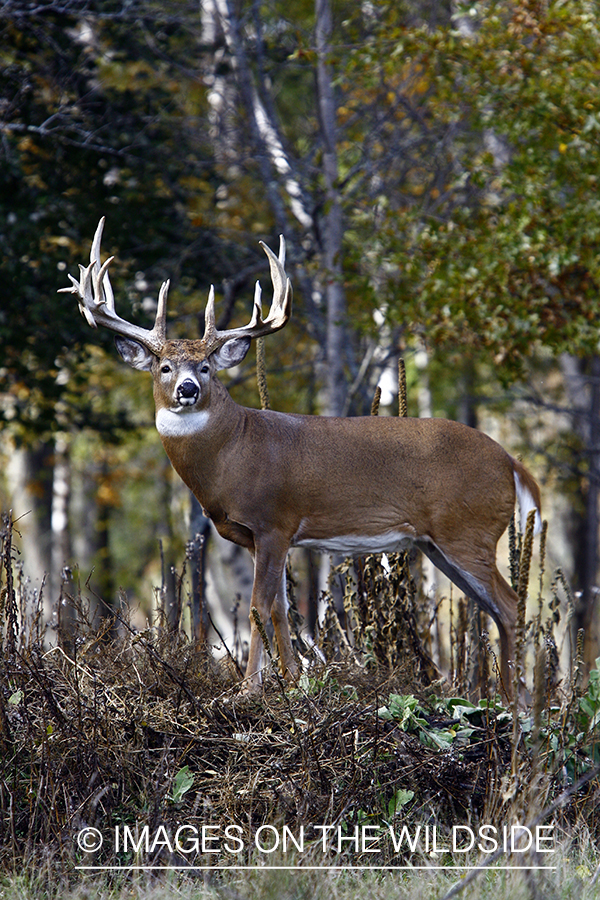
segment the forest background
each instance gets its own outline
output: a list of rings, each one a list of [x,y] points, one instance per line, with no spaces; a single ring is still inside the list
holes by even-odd
[[[167,461],[155,431],[149,378],[132,373],[117,357],[109,334],[90,330],[69,295],[55,293],[87,258],[96,223],[106,214],[104,254],[116,256],[111,271],[120,315],[145,325],[153,315],[159,284],[171,278],[169,335],[200,337],[208,287],[216,284],[220,326],[248,321],[254,280],[267,276],[259,239],[273,247],[284,233],[296,301],[291,323],[266,345],[271,402],[274,409],[321,414],[368,414],[376,385],[383,387],[382,412],[394,413],[398,358],[407,362],[410,414],[452,417],[483,428],[525,461],[542,484],[551,566],[562,565],[577,595],[572,628],[585,628],[587,664],[600,655],[598,604],[600,452],[600,359],[598,326],[600,247],[600,4],[592,1],[370,2],[189,0],[4,0],[0,10],[0,261],[3,291],[0,303],[0,506],[12,510],[22,537],[26,574],[41,583],[50,607],[77,564],[80,579],[112,603],[120,590],[149,616],[153,588],[183,555],[185,542],[205,525]],[[232,395],[240,403],[258,406],[253,362],[248,360],[229,378]],[[220,596],[228,612],[240,583],[230,582]]]

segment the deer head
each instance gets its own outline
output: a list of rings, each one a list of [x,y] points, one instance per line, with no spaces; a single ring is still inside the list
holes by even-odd
[[[110,257],[102,265],[100,253],[101,240],[105,221],[104,216],[99,223],[92,243],[89,266],[80,268],[80,281],[68,275],[73,285],[60,291],[76,294],[80,311],[91,327],[104,326],[116,333],[115,343],[122,358],[135,369],[152,371],[157,415],[162,408],[177,413],[205,410],[210,402],[210,383],[216,372],[238,365],[244,358],[253,339],[273,333],[284,327],[291,315],[292,299],[291,283],[285,272],[285,239],[281,236],[278,257],[264,242],[259,242],[268,258],[273,286],[273,298],[268,315],[262,319],[261,286],[256,282],[252,318],[246,326],[221,331],[216,328],[214,287],[211,286],[205,312],[205,330],[202,339],[168,341],[166,335],[168,280],[160,288],[154,327],[150,331],[124,320],[116,314],[114,296],[108,271],[114,257]]]

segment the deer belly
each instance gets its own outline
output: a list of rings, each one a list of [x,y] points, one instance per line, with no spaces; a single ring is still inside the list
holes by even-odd
[[[377,535],[344,534],[327,536],[312,536],[302,534],[302,528],[297,533],[292,540],[292,546],[314,550],[327,553],[339,553],[351,556],[354,555],[374,553],[391,553],[400,552],[410,546],[415,539],[415,535],[400,531],[390,531]]]

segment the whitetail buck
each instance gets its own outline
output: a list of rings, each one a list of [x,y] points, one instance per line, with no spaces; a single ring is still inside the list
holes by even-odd
[[[264,623],[272,618],[284,675],[293,679],[299,672],[290,641],[285,590],[285,563],[289,547],[304,547],[335,553],[396,552],[413,543],[463,591],[493,617],[500,631],[502,687],[511,694],[510,661],[514,656],[517,597],[496,568],[496,545],[511,519],[517,495],[523,523],[530,509],[540,510],[539,487],[526,469],[485,434],[450,420],[379,417],[335,418],[280,413],[239,407],[215,374],[242,362],[253,338],[280,330],[291,316],[292,288],[285,272],[285,244],[282,237],[278,257],[262,243],[269,262],[274,294],[269,314],[263,321],[258,283],[250,324],[227,331],[216,330],[212,287],[207,304],[205,333],[201,340],[166,340],[166,302],[168,281],[160,289],[155,325],[148,331],[118,318],[107,270],[111,260],[100,262],[101,219],[93,242],[89,267],[80,267],[80,281],[63,290],[77,294],[80,310],[91,326],[102,325],[116,332],[117,351],[132,367],[153,373],[157,428],[170,461],[222,536],[249,549],[254,561],[254,580],[251,603]],[[251,690],[261,685],[262,641],[251,615],[251,639],[244,687]]]

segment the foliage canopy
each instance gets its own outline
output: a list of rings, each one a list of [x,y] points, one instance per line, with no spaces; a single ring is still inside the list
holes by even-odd
[[[489,2],[464,5],[450,23],[408,28],[398,21],[392,4],[379,4],[380,17],[371,42],[351,52],[351,83],[362,82],[371,95],[390,97],[388,131],[394,135],[403,127],[406,144],[417,143],[428,155],[412,162],[398,191],[383,179],[378,196],[360,210],[363,224],[372,227],[373,271],[385,274],[390,318],[408,321],[436,345],[458,343],[492,352],[496,363],[514,374],[536,347],[587,354],[597,351],[600,212],[598,193],[600,110],[598,75],[600,68],[599,8],[596,2]],[[407,153],[401,153],[395,169],[406,164]]]

